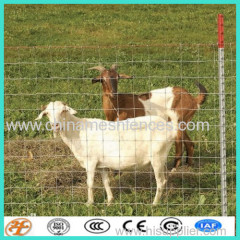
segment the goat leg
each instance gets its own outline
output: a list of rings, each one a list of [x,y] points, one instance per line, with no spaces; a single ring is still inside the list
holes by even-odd
[[[187,163],[190,168],[192,164],[192,160],[194,153],[194,144],[188,135],[186,131],[184,131],[184,143],[186,150],[187,153],[186,162]]]
[[[183,135],[181,131],[178,131],[177,137],[175,141],[175,149],[176,147],[175,160],[174,167],[175,169],[178,168],[181,163],[181,159],[183,154],[183,141],[184,133]]]
[[[107,170],[105,169],[104,168],[101,172],[102,180],[104,186],[107,194],[107,200],[109,206],[110,204],[113,200],[114,199],[110,186],[110,182]]]

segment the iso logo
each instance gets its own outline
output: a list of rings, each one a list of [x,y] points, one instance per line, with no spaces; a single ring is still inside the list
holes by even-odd
[[[52,219],[47,225],[47,228],[50,233],[54,235],[59,236],[66,234],[70,229],[70,225],[68,221],[62,218],[54,218],[56,219]]]

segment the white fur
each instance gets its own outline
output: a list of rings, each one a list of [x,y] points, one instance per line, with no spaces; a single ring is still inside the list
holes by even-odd
[[[170,148],[176,137],[178,120],[176,114],[170,113],[173,123],[173,130],[152,130],[143,126],[141,129],[130,130],[132,129],[124,130],[119,127],[119,130],[115,129],[114,131],[106,130],[100,130],[95,127],[90,128],[90,125],[96,126],[95,122],[108,124],[110,123],[115,126],[120,123],[144,122],[149,123],[150,121],[155,123],[162,122],[166,124],[165,120],[158,116],[148,116],[140,117],[119,122],[111,122],[98,119],[81,119],[74,116],[69,112],[77,113],[73,110],[61,102],[58,101],[54,102],[50,102],[44,112],[48,117],[53,126],[54,121],[63,123],[70,122],[74,123],[81,122],[89,126],[81,131],[76,131],[71,127],[67,130],[60,130],[60,135],[64,142],[71,150],[83,168],[87,170],[88,201],[89,205],[93,203],[93,188],[95,169],[101,169],[103,183],[107,193],[108,204],[114,199],[110,187],[107,169],[123,170],[130,169],[137,170],[145,167],[151,163],[155,174],[157,185],[157,189],[153,205],[159,202],[162,190],[166,182],[164,174],[164,168]],[[43,115],[41,112],[37,119],[39,120]]]
[[[151,98],[147,100],[141,100],[139,97],[139,99],[142,103],[144,106],[145,111],[145,115],[154,115],[159,116],[167,120],[169,116],[168,113],[172,111],[173,112],[171,109],[174,97],[173,90],[173,88],[171,87],[166,87],[168,88],[158,89],[150,91],[151,94]]]

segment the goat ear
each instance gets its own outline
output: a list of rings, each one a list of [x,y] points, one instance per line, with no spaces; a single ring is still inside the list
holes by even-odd
[[[35,120],[36,121],[42,119],[43,116],[46,115],[46,111],[45,110],[41,112]]]
[[[67,111],[71,114],[73,115],[77,113],[77,111],[68,106],[65,106],[63,110],[62,109],[62,114],[63,112],[67,112]]]
[[[69,110],[67,111],[71,112],[69,113],[73,115],[77,113],[77,111],[69,107]]]
[[[135,76],[131,76],[124,74],[119,74],[119,79],[133,79],[134,77]]]
[[[100,82],[101,84],[102,80],[101,76],[97,76],[97,77],[92,79],[92,84],[99,82]]]

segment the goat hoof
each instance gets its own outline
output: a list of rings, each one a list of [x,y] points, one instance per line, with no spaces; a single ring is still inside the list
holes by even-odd
[[[152,202],[154,203],[151,205],[156,206],[160,203],[158,202]]]
[[[176,172],[176,168],[174,168],[171,170],[171,174],[172,173]]]
[[[114,199],[115,198],[111,198],[109,201],[108,199],[107,206],[110,206],[112,203]]]

